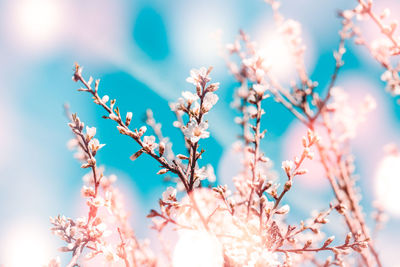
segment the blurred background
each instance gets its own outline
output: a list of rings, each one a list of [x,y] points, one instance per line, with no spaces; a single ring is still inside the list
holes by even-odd
[[[230,107],[233,90],[237,85],[228,72],[220,52],[221,46],[234,41],[239,29],[243,29],[264,49],[269,52],[280,78],[287,81],[294,77],[287,52],[276,36],[269,6],[261,0],[205,0],[199,1],[177,0],[161,1],[146,0],[0,0],[0,250],[0,263],[10,267],[39,266],[51,257],[62,254],[55,249],[61,244],[49,230],[49,217],[61,214],[74,218],[85,213],[84,202],[80,196],[81,178],[85,173],[65,145],[72,136],[63,112],[63,104],[67,102],[87,125],[97,127],[97,138],[106,145],[97,156],[98,162],[106,167],[106,174],[115,173],[118,177],[117,185],[125,195],[126,206],[132,211],[132,222],[140,239],[151,235],[150,220],[145,218],[149,208],[157,208],[157,200],[166,187],[156,172],[157,164],[144,155],[133,163],[128,157],[138,149],[129,139],[120,135],[110,121],[102,120],[103,111],[92,102],[89,96],[75,91],[79,86],[71,80],[75,61],[84,67],[84,75],[101,79],[100,91],[115,99],[123,112],[132,111],[134,115],[133,125],[142,125],[146,108],[152,108],[156,119],[163,124],[163,132],[173,140],[175,149],[183,151],[184,146],[179,133],[171,124],[174,118],[167,104],[179,97],[181,91],[194,89],[185,80],[191,68],[214,66],[211,77],[222,84],[218,93],[220,100],[208,117],[210,125],[211,137],[203,142],[206,152],[201,162],[214,164],[219,183],[229,183],[239,160],[231,153],[231,147],[240,128],[232,122],[236,114]],[[384,89],[380,76],[383,71],[362,48],[349,44],[344,60],[345,64],[337,83],[351,95],[351,102],[361,101],[362,95],[369,93],[377,100],[377,108],[360,128],[354,144],[359,185],[363,194],[362,204],[371,226],[372,202],[377,199],[388,204],[389,223],[379,234],[377,242],[386,266],[396,266],[400,234],[400,194],[396,193],[400,185],[400,177],[381,178],[379,167],[398,168],[400,161],[382,162],[384,145],[392,142],[399,145],[400,107]],[[328,83],[334,66],[333,51],[337,49],[340,21],[336,15],[338,10],[354,7],[356,1],[285,0],[282,6],[282,14],[302,22],[304,41],[308,48],[306,54],[307,68],[313,80],[319,81],[322,89]],[[268,131],[262,148],[275,163],[274,167],[281,176],[280,161],[293,158],[298,152],[305,129],[280,105],[268,99],[264,106],[266,112],[262,124]],[[321,172],[315,171],[304,177],[300,177],[286,200],[291,206],[293,220],[307,219],[312,210],[325,208],[332,197],[331,191]],[[390,7],[395,17],[399,7],[396,0],[381,0],[377,8]],[[345,229],[334,223],[326,230],[343,236]]]

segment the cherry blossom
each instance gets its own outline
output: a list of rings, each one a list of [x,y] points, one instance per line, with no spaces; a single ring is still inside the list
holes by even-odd
[[[193,92],[188,91],[184,91],[183,93],[182,91],[182,96],[189,105],[191,105],[191,104],[199,99],[199,96],[196,94],[191,93]]]
[[[157,141],[156,140],[155,136],[144,136],[143,139],[144,149],[145,149],[152,152],[156,149],[157,149],[158,145],[155,141]]]
[[[216,104],[219,98],[217,95],[211,92],[207,92],[205,96],[203,101],[202,108],[204,113],[206,113],[210,111],[212,107]]]
[[[187,78],[186,81],[195,85],[195,86],[199,86],[204,87],[206,83],[208,83],[211,79],[209,76],[209,70],[208,70],[204,67],[199,68],[201,69],[192,69],[190,72],[190,77]]]
[[[208,128],[208,123],[206,122],[202,122],[199,124],[194,120],[193,120],[189,122],[187,127],[183,130],[183,132],[185,136],[190,142],[195,143],[199,141],[201,139],[208,138],[210,134],[206,131]]]
[[[176,189],[172,187],[168,187],[166,191],[164,191],[162,195],[162,199],[164,202],[168,202],[175,201],[176,199],[176,195],[177,191]]]

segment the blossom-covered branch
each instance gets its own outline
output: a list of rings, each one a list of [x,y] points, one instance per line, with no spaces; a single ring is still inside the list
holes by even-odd
[[[112,185],[116,180],[116,175],[111,175],[108,177],[104,176],[103,170],[97,166],[95,157],[97,153],[105,144],[100,144],[98,139],[94,138],[96,132],[96,128],[86,126],[86,131],[84,131],[84,125],[75,113],[69,116],[71,120],[69,125],[75,136],[69,143],[70,148],[77,148],[76,158],[83,162],[80,168],[91,169],[90,173],[84,176],[84,180],[86,184],[82,188],[82,194],[87,200],[86,204],[89,208],[88,217],[81,217],[75,220],[60,215],[50,219],[53,226],[52,231],[69,244],[59,249],[64,252],[72,251],[72,257],[67,266],[70,267],[76,266],[81,254],[85,248],[91,251],[84,258],[89,259],[102,254],[107,262],[123,261],[127,267],[131,266],[130,259],[132,259],[133,266],[137,266],[139,263],[143,266],[152,266],[156,263],[151,252],[137,240],[132,229],[129,226],[127,213],[124,209],[121,193]],[[112,227],[116,228],[121,241],[118,245],[113,245],[108,238],[112,234],[112,230],[107,228],[108,223]],[[52,260],[48,266],[61,266],[59,262]],[[110,221],[110,216],[104,216],[105,209],[113,217]]]
[[[379,63],[386,69],[380,78],[387,84],[386,89],[394,96],[400,95],[400,78],[399,74],[400,70],[400,61],[397,59],[400,54],[400,40],[398,32],[398,21],[390,18],[390,9],[386,7],[380,15],[374,11],[374,5],[372,0],[365,1],[363,0],[357,0],[358,5],[351,9],[343,11],[342,15],[348,21],[356,19],[360,23],[368,19],[374,23],[381,36],[373,40],[368,40],[365,35],[359,27],[355,27],[356,36],[355,43],[359,45],[365,46],[378,63]]]
[[[327,94],[324,98],[320,97],[315,89],[319,84],[308,79],[304,69],[303,51],[301,41],[301,27],[299,23],[292,20],[286,20],[279,12],[280,2],[273,0],[268,1],[272,7],[276,24],[287,43],[292,55],[295,59],[295,66],[301,82],[301,86],[296,86],[294,82],[291,83],[292,89],[284,88],[265,63],[269,59],[263,57],[258,51],[255,43],[250,41],[248,36],[241,32],[235,43],[228,46],[229,53],[238,55],[241,64],[239,68],[234,61],[229,61],[228,66],[243,88],[243,82],[249,80],[253,82],[262,81],[263,84],[273,96],[276,101],[281,103],[289,110],[304,124],[310,129],[326,132],[329,138],[328,143],[317,143],[321,163],[325,167],[326,173],[339,204],[351,209],[343,213],[349,229],[354,234],[359,231],[363,233],[365,240],[369,240],[370,250],[378,265],[380,265],[380,260],[370,238],[363,214],[362,214],[354,188],[355,184],[351,177],[354,170],[352,166],[349,142],[355,135],[356,126],[365,119],[364,114],[374,108],[374,102],[368,95],[358,111],[352,110],[347,102],[347,97],[343,91],[334,86],[340,69],[343,64],[342,57],[346,51],[344,46],[345,40],[357,35],[358,33],[346,12],[342,12],[343,20],[343,27],[340,33],[339,49],[334,53],[335,63],[334,72],[328,85]],[[362,250],[362,256],[366,265],[372,265],[368,255]],[[242,50],[240,40],[245,45]],[[336,103],[330,103],[333,97]]]

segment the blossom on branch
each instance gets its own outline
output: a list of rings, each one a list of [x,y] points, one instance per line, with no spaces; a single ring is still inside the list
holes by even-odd
[[[187,127],[184,128],[183,132],[185,136],[190,142],[195,143],[199,141],[201,139],[208,138],[210,135],[208,131],[206,131],[208,128],[208,123],[206,122],[201,122],[200,124],[195,120],[193,120],[188,123]]]

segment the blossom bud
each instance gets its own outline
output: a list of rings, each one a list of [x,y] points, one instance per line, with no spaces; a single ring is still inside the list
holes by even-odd
[[[352,237],[352,233],[350,232],[346,235],[345,244],[348,244],[350,241]]]
[[[132,118],[132,112],[127,112],[126,117],[125,123],[127,127],[128,126],[129,126],[130,123]]]
[[[109,100],[109,96],[108,95],[104,95],[101,100],[102,102],[102,103],[106,104]]]
[[[282,170],[283,168],[288,175],[289,173],[294,167],[294,162],[289,160],[285,160],[287,161],[283,161],[282,164]]]
[[[275,213],[278,214],[282,215],[287,214],[290,210],[290,209],[289,205],[285,205],[283,206],[276,211]]]
[[[259,84],[255,84],[254,86],[253,84],[253,89],[257,94],[260,97],[262,97],[264,94],[266,90],[266,87],[263,85]]]
[[[307,241],[303,248],[305,249],[311,246],[312,242],[312,240],[307,240]]]
[[[91,159],[87,159],[89,160],[87,161],[89,165],[94,166],[96,163],[96,159],[94,158],[89,158]]]
[[[307,147],[307,143],[306,136],[305,138],[303,135],[302,140],[303,147]]]
[[[159,144],[159,155],[162,156],[163,156],[165,149],[165,144],[162,140]]]
[[[326,240],[323,246],[324,247],[326,247],[332,243],[335,238],[335,236],[331,236],[327,239]]]
[[[290,180],[286,182],[284,186],[284,190],[287,191],[289,191],[292,185],[292,181]]]
[[[139,137],[143,136],[143,134],[147,131],[147,127],[146,126],[142,126],[139,130],[139,134],[138,132]]]
[[[125,128],[121,126],[117,126],[118,131],[122,134],[127,135],[128,135],[128,133]]]
[[[84,197],[91,197],[95,196],[95,192],[93,188],[94,187],[91,187],[83,186],[81,192]]]
[[[207,92],[215,92],[217,89],[218,91],[219,85],[218,81],[217,83],[213,83],[209,85],[206,89]]]
[[[116,114],[112,113],[110,113],[109,116],[109,118],[115,121],[119,120],[118,119],[118,116]]]
[[[344,18],[348,20],[350,20],[354,15],[353,11],[351,10],[346,10],[342,12],[343,19]]]
[[[162,169],[157,172],[158,175],[161,175],[167,173],[169,170],[165,168]]]

